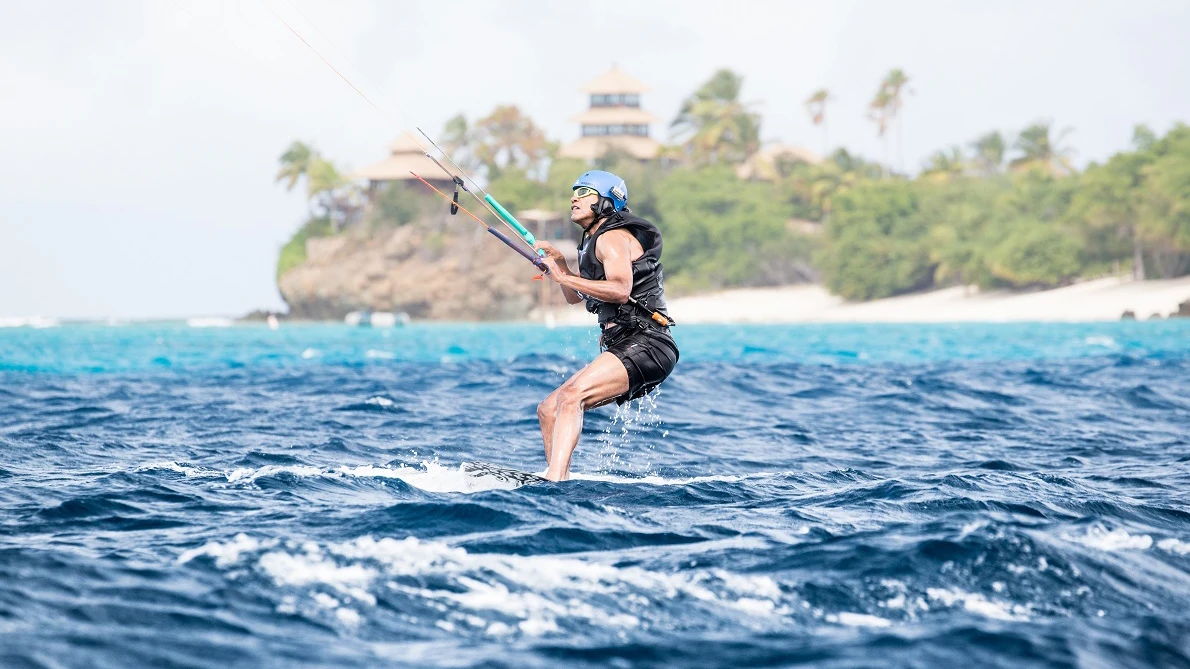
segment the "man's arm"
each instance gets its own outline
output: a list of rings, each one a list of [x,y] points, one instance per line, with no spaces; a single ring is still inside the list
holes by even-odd
[[[567,271],[551,277],[565,289],[577,291],[601,301],[616,304],[626,303],[631,293],[633,280],[631,256],[634,244],[640,245],[627,230],[612,230],[600,236],[596,243],[595,256],[604,264],[605,280],[591,280],[582,278]]]

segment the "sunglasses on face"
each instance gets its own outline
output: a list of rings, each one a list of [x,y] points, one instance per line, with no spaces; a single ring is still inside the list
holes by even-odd
[[[597,195],[600,193],[595,189],[590,187],[582,186],[574,189],[573,192],[573,196],[580,199],[592,195]]]

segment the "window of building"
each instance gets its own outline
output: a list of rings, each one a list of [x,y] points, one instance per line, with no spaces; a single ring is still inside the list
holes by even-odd
[[[581,129],[582,136],[620,136],[627,135],[649,137],[649,126],[646,124],[612,124],[610,125],[583,125]]]
[[[640,98],[639,94],[592,94],[590,100],[590,107],[596,107],[623,106],[639,108],[640,104]]]

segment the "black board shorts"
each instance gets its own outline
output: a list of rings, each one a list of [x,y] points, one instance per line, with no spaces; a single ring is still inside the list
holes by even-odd
[[[672,371],[679,357],[677,346],[672,337],[664,330],[647,328],[634,329],[626,335],[618,332],[606,331],[605,336],[610,341],[605,350],[616,356],[624,366],[628,374],[629,388],[627,392],[615,398],[617,403],[621,405],[628,401],[641,397],[662,383]]]

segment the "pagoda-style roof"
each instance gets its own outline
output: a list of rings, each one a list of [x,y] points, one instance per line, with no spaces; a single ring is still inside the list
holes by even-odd
[[[367,179],[373,181],[387,181],[414,180],[411,170],[429,181],[444,181],[448,180],[439,167],[426,157],[417,143],[410,136],[402,135],[390,144],[390,156],[386,159],[355,171],[348,176],[353,179]],[[441,161],[448,170],[454,171],[447,161]]]
[[[592,94],[609,94],[642,93],[651,90],[644,83],[626,74],[613,65],[612,69],[600,75],[583,86],[580,90]]]
[[[575,158],[587,160],[592,160],[603,156],[611,147],[625,152],[640,160],[648,160],[656,157],[660,151],[661,146],[658,141],[649,137],[633,136],[587,136],[566,144],[560,149],[559,156],[566,158]]]
[[[602,125],[623,124],[628,125],[649,124],[661,120],[656,116],[639,108],[631,107],[594,107],[574,116],[569,120],[586,125]]]

